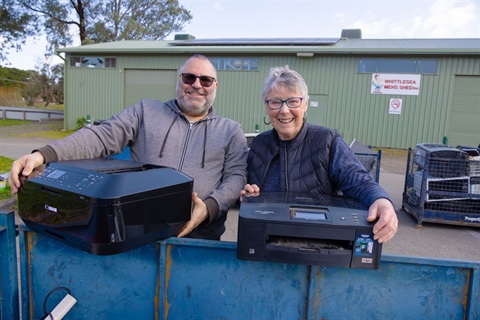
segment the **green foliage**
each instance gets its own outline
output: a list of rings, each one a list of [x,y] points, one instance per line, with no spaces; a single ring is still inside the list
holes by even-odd
[[[183,30],[183,25],[192,19],[190,12],[181,6],[177,0],[127,0],[123,1],[113,0],[60,0],[56,1],[48,0],[17,0],[21,5],[32,14],[36,15],[39,21],[43,24],[50,51],[57,47],[64,47],[74,43],[74,35],[79,35],[79,42],[83,44],[98,43],[109,41],[126,40],[162,40],[172,32]]]
[[[57,65],[51,66],[45,63],[40,66],[40,72],[30,72],[30,76],[29,80],[24,87],[22,91],[22,95],[27,102],[27,106],[33,106],[36,98],[42,98],[45,108],[51,103],[58,102],[63,103],[63,65]]]
[[[0,86],[11,87],[19,87],[21,88],[25,86],[25,83],[28,79],[30,75],[30,72],[14,68],[9,68],[1,67],[0,65]]]
[[[18,125],[31,123],[32,122],[28,120],[24,120],[6,119],[0,119],[0,127],[5,126],[7,126]]]
[[[26,102],[27,106],[34,106],[35,100],[38,98],[42,98],[45,107],[52,103],[63,103],[64,98],[63,87],[64,82],[63,77],[63,65],[59,64],[52,66],[47,63],[43,63],[39,68],[39,71],[27,71],[11,68],[0,67],[0,86],[5,87],[18,87],[22,97]],[[1,99],[7,97],[0,97],[0,103],[8,103],[6,104],[12,106],[15,104],[9,104],[7,99]]]
[[[76,130],[78,130],[84,127],[86,123],[86,117],[81,117],[80,119],[80,116],[77,120],[77,125]]]
[[[101,1],[101,5],[98,6],[98,15],[94,23],[86,26],[87,37],[96,43],[123,40],[160,40],[165,38],[169,34],[174,31],[180,31],[185,23],[192,19],[190,12],[182,7],[177,0],[128,0],[117,6],[112,6],[112,1]]]
[[[11,190],[8,184],[6,181],[4,182],[0,182],[0,186],[1,184],[3,187],[3,183],[5,183],[5,186],[2,188],[0,188],[0,201],[3,200],[9,199],[13,196],[11,192]]]
[[[11,198],[12,196],[10,188],[6,182],[0,181],[0,201],[3,200]],[[9,171],[14,160],[3,156],[0,156],[0,173],[4,173]],[[3,184],[5,184],[5,187],[3,187]]]
[[[0,32],[2,39],[0,42],[0,61],[6,59],[6,49],[15,48],[18,50],[24,44],[27,37],[34,35],[38,32],[36,23],[37,22],[33,15],[22,8],[17,1],[11,1],[5,0],[0,2]]]
[[[8,172],[9,171],[12,164],[14,160],[3,156],[0,156],[0,173]]]

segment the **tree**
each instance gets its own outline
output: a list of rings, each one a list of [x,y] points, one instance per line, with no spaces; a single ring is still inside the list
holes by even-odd
[[[10,68],[2,67],[0,65],[0,87],[23,87],[24,85],[27,81],[29,76],[29,71],[22,70],[14,68]]]
[[[32,70],[28,71],[11,68],[0,67],[0,105],[7,105],[11,106],[22,105],[26,102],[27,106],[34,106],[35,101],[39,98],[42,98],[45,109],[50,103],[57,103],[62,104],[64,99],[63,92],[63,86],[64,82],[63,73],[63,64],[58,64],[44,63],[36,70]]]
[[[34,36],[37,32],[37,21],[35,20],[33,15],[23,10],[23,8],[19,5],[17,1],[11,0],[0,0],[0,61],[6,60],[6,50],[13,48],[19,50],[25,42],[26,38],[30,36]]]
[[[65,47],[79,42],[85,44],[124,40],[162,40],[171,33],[182,30],[184,24],[192,19],[190,12],[181,6],[177,0],[16,0],[31,13],[36,15],[43,24],[49,45],[48,51],[52,52],[57,47]]]
[[[14,68],[10,68],[0,67],[0,105],[7,106],[23,106],[24,104],[23,98],[21,93],[26,86],[30,75],[29,71],[22,70]]]
[[[49,63],[44,63],[40,66],[39,71],[30,71],[28,80],[22,90],[22,95],[27,102],[27,106],[33,106],[36,99],[38,98],[42,98],[45,109],[50,103],[63,103],[63,64],[50,65]]]

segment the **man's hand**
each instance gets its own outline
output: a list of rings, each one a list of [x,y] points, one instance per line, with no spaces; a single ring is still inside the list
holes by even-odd
[[[394,208],[391,202],[384,198],[379,198],[370,206],[367,220],[371,222],[375,221],[378,217],[378,220],[373,227],[374,239],[381,243],[386,242],[393,238],[396,233],[398,229],[398,219]]]
[[[177,237],[183,237],[190,233],[191,231],[199,225],[206,219],[208,218],[208,210],[204,202],[198,197],[196,192],[192,192],[192,199],[194,208],[191,214],[191,218],[186,224],[180,233]]]
[[[20,178],[21,176],[26,177],[30,175],[34,169],[44,163],[44,158],[43,154],[37,151],[31,154],[25,155],[13,162],[12,166],[7,179],[10,187],[13,194],[17,193],[22,184]]]

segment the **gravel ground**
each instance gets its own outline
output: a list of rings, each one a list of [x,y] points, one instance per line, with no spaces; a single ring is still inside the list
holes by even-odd
[[[404,175],[406,171],[406,167],[408,158],[408,150],[392,149],[382,149],[381,162],[381,169],[390,173],[399,174]]]

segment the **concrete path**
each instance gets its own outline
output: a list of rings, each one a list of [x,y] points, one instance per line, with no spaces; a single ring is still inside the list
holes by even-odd
[[[35,138],[30,137],[26,138],[18,137],[0,137],[0,156],[16,159],[30,152],[36,148],[42,147],[52,141],[51,139],[42,138],[34,137]]]

